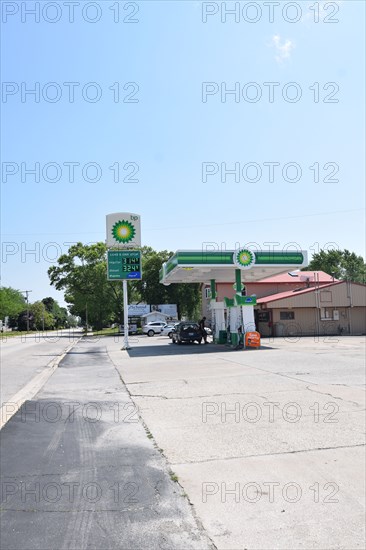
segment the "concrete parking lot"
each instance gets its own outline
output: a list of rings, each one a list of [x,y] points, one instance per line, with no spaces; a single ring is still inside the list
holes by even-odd
[[[261,350],[234,351],[213,344],[178,346],[163,337],[139,337],[132,340],[132,350],[121,351],[121,340],[111,338],[105,339],[108,351],[157,446],[166,457],[209,536],[219,549],[345,549],[364,548],[365,456],[365,343],[364,337],[330,337],[263,340]]]

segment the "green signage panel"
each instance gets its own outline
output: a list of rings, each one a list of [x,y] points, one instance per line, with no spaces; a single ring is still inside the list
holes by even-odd
[[[141,251],[137,250],[108,250],[107,255],[107,276],[108,280],[142,280],[141,257]]]
[[[253,306],[257,304],[256,297],[254,296],[242,296],[236,295],[234,296],[235,304],[238,306],[246,306],[253,305]]]

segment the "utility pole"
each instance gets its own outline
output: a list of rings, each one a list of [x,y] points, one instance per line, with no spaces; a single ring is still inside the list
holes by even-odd
[[[19,291],[21,292],[25,294],[26,294],[27,312],[27,332],[29,332],[29,301],[28,296],[31,291],[32,293],[32,290],[26,290],[24,291]]]

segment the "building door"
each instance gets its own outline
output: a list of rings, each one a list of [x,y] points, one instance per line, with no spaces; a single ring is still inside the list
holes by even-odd
[[[273,336],[273,321],[272,310],[257,310],[256,326],[262,337],[269,337]]]

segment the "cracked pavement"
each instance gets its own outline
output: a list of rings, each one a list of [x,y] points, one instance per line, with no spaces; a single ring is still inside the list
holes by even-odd
[[[2,487],[1,550],[159,549],[296,550],[344,550],[364,548],[365,454],[365,338],[345,337],[315,341],[311,337],[291,342],[280,339],[263,341],[261,350],[233,351],[222,346],[172,345],[167,337],[134,338],[130,351],[122,351],[122,338],[88,338],[75,345],[36,397],[26,403],[1,431],[1,483]]]
[[[364,520],[365,484],[365,337],[281,339],[264,340],[262,350],[233,351],[217,346],[175,346],[165,337],[140,338],[129,352],[121,352],[119,343],[109,339],[107,345],[110,356],[117,366],[129,392],[158,447],[162,450],[194,507],[208,535],[219,549],[278,550],[310,549],[329,550],[365,548]]]

